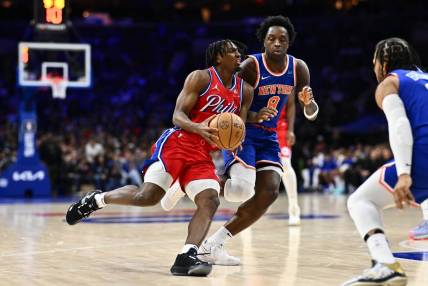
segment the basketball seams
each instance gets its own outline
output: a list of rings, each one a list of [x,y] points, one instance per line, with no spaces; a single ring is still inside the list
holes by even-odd
[[[232,124],[233,128],[232,129],[235,134],[238,128],[235,129],[235,123],[238,123],[232,115],[233,120]],[[236,141],[232,143],[234,144],[230,144],[234,146],[238,144],[239,144],[240,138],[238,137],[235,138],[239,140],[234,140]],[[232,138],[232,135],[231,136]]]
[[[238,115],[228,112],[217,114],[217,116],[208,124],[213,127],[216,127],[218,131],[218,140],[215,140],[216,144],[219,149],[230,150],[236,149],[237,146],[239,146],[242,140],[245,135],[245,126],[241,119]]]
[[[218,136],[219,138],[219,142],[221,146],[221,147],[226,148],[222,141],[222,137],[220,133],[219,122],[221,120],[221,116],[224,114],[220,114],[219,116],[218,114],[217,121],[217,129],[219,132]]]
[[[231,145],[232,135],[234,129],[233,122],[233,117],[231,112],[230,115],[230,126],[229,130],[230,128],[229,140],[228,147],[232,146]]]

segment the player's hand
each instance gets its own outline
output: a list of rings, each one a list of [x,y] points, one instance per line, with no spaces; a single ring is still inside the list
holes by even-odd
[[[313,95],[312,88],[308,86],[305,86],[298,94],[298,98],[301,103],[305,106],[309,105],[313,100],[314,99]]]
[[[295,143],[295,136],[294,132],[290,131],[287,131],[286,136],[286,141],[288,146],[293,146]]]
[[[234,157],[236,157],[238,153],[239,152],[243,150],[242,144],[243,142],[239,146],[233,150],[231,150],[231,154],[232,153]]]
[[[404,204],[413,205],[415,204],[415,200],[410,190],[410,188],[412,184],[412,180],[409,174],[401,174],[398,179],[398,181],[394,189],[393,195],[396,207],[400,209],[402,209]]]
[[[218,129],[209,126],[210,121],[217,115],[213,115],[208,118],[202,122],[197,125],[197,134],[198,134],[206,140],[211,146],[216,147],[217,145],[215,142],[219,140],[218,133]]]
[[[278,112],[276,109],[268,107],[264,107],[258,111],[257,116],[257,122],[260,123],[264,121],[270,121],[270,119],[276,116]]]

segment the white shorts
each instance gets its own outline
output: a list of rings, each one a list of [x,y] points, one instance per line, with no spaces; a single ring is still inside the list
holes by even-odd
[[[165,171],[161,162],[158,161],[151,164],[145,172],[144,181],[155,184],[162,188],[166,193],[171,186],[173,182],[173,178],[169,173]],[[196,196],[203,191],[209,189],[215,189],[219,194],[220,190],[220,186],[217,180],[210,179],[202,179],[189,182],[185,188],[185,191],[189,198],[193,201]]]
[[[144,182],[147,182],[155,184],[162,188],[165,192],[169,189],[172,184],[173,180],[172,176],[167,172],[165,170],[161,162],[160,161],[156,161],[149,166],[145,173],[144,178]]]
[[[259,168],[257,168],[256,172],[267,170],[271,170],[277,172],[280,176],[281,178],[283,175],[283,169],[277,166],[276,166],[270,165],[272,166],[267,166]]]
[[[188,183],[185,187],[185,191],[188,197],[193,201],[198,194],[208,189],[213,189],[218,192],[216,193],[219,194],[220,192],[220,186],[218,182],[218,181],[211,179],[202,179],[198,180],[195,180]]]

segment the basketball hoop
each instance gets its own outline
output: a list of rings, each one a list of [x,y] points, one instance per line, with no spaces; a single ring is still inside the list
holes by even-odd
[[[91,86],[91,48],[89,44],[66,43],[38,42],[20,42],[18,48],[18,78],[20,87],[51,87],[52,98],[65,99],[68,88],[87,88]],[[52,3],[61,2],[57,0]]]
[[[53,98],[65,99],[66,97],[66,95],[67,81],[62,78],[62,77],[57,76],[55,77],[48,77],[47,79],[50,83],[52,90],[52,94]]]

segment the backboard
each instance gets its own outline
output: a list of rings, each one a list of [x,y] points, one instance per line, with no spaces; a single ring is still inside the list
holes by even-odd
[[[35,42],[20,42],[18,49],[19,64],[18,65],[18,82],[21,87],[35,87],[52,86],[53,97],[65,98],[66,88],[88,88],[91,84],[91,47],[87,44],[65,43]]]

